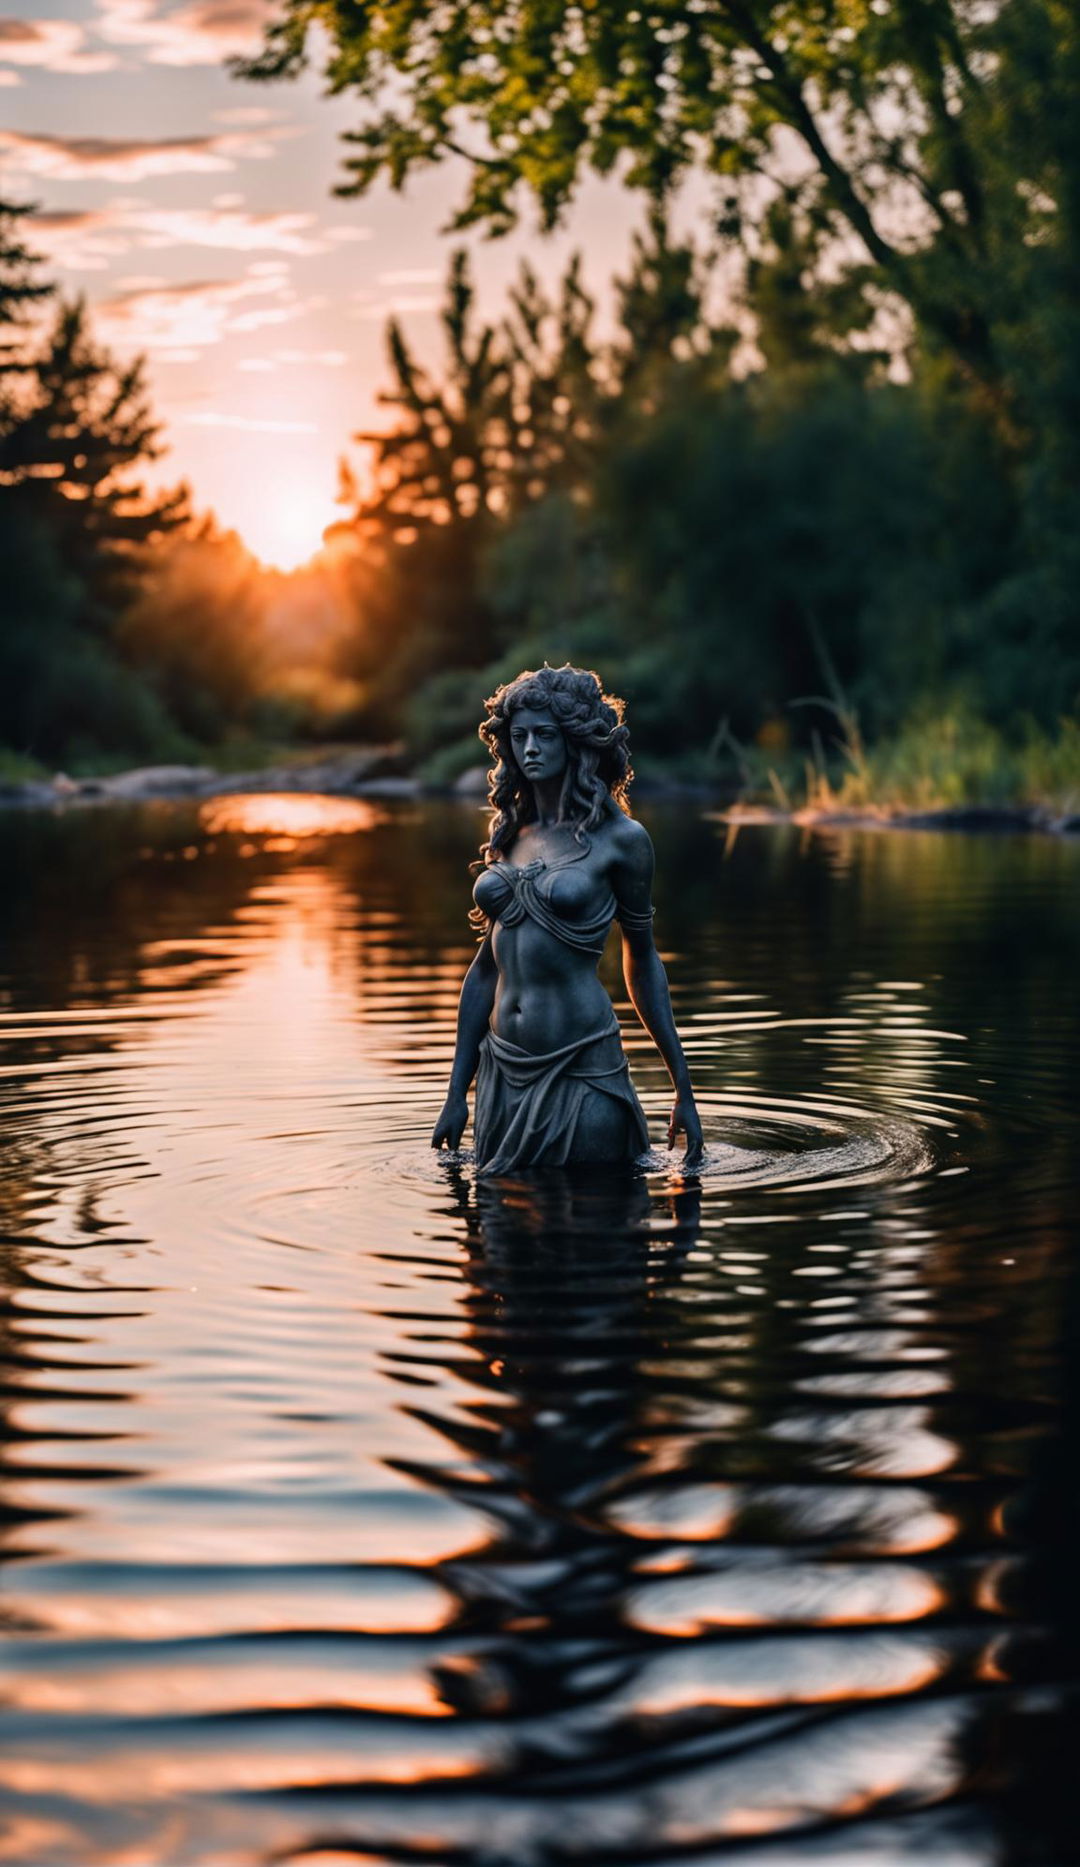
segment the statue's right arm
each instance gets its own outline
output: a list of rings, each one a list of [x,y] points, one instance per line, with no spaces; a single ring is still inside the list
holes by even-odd
[[[438,1148],[445,1143],[452,1150],[459,1146],[468,1118],[467,1092],[476,1073],[481,1042],[487,1032],[494,1003],[498,972],[488,932],[465,976],[459,1002],[456,1046],[447,1097],[432,1134],[431,1147]]]

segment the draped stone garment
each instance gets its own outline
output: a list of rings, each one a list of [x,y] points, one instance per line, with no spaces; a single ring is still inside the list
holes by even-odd
[[[649,1147],[645,1116],[631,1081],[614,1010],[609,1024],[556,1051],[540,1054],[528,1053],[489,1030],[481,1044],[476,1084],[474,1127],[477,1169],[483,1174],[502,1174],[524,1167],[565,1164],[571,1159],[579,1117],[587,1098],[599,1093],[619,1101],[627,1110],[627,1159],[632,1159]],[[556,872],[582,860],[591,847],[584,837],[579,848],[568,856],[548,861],[537,859],[519,868],[502,859],[488,865],[478,878],[473,897],[486,915],[510,928],[529,918],[569,948],[600,958],[613,918],[630,930],[650,927],[653,911],[637,912],[622,907],[611,892],[590,919],[572,920],[558,911],[550,897]]]
[[[566,1164],[571,1158],[578,1119],[587,1097],[599,1092],[621,1103],[627,1111],[628,1160],[645,1151],[650,1143],[644,1113],[631,1081],[617,1021],[612,1013],[611,1026],[552,1052],[533,1055],[489,1031],[481,1043],[474,1107],[474,1130],[477,1170],[484,1174],[503,1174],[525,1167]]]

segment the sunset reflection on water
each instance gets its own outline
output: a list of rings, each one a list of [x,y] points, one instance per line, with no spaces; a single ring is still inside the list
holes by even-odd
[[[216,796],[202,804],[198,813],[201,830],[208,836],[226,835],[270,839],[284,838],[293,843],[309,839],[365,833],[386,820],[385,813],[368,799],[284,792]],[[281,845],[274,840],[270,845],[271,853],[280,853]]]
[[[491,1189],[426,1146],[452,1052],[454,1001],[475,941],[465,916],[476,812],[301,796],[261,796],[0,822],[0,842],[26,884],[0,904],[0,1094],[3,1110],[5,1688],[0,1773],[10,1824],[0,1859],[41,1865],[349,1860],[673,1865],[722,1846],[726,1862],[1039,1863],[1069,1858],[1066,1677],[1076,1626],[1059,1494],[1071,1448],[1063,1332],[1071,1326],[1077,1169],[1067,994],[1076,928],[1075,850],[1046,842],[848,835],[843,844],[746,829],[726,851],[722,827],[657,817],[659,929],[705,1115],[711,1160],[696,1187],[661,1152],[633,1178],[546,1176]],[[655,1135],[667,1101],[660,1063],[629,1023],[628,1048]],[[1011,945],[1008,975],[980,963],[971,929],[992,924]]]

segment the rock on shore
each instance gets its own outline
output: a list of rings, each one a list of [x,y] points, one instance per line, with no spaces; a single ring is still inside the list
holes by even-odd
[[[352,796],[412,797],[420,791],[420,783],[405,772],[399,747],[360,748],[322,760],[239,773],[223,773],[210,766],[171,764],[142,767],[112,775],[74,778],[58,772],[51,780],[0,781],[0,806],[55,806],[76,803],[109,802],[135,803],[163,799],[206,798],[223,795],[261,793],[297,793]]]

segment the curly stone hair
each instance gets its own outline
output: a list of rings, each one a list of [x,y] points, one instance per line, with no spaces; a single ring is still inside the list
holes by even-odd
[[[487,717],[477,730],[495,762],[489,773],[489,803],[492,811],[487,842],[481,846],[481,855],[487,863],[497,860],[513,840],[520,826],[533,820],[535,813],[534,794],[514,757],[510,737],[512,715],[521,708],[549,710],[565,736],[568,758],[559,804],[559,819],[571,825],[578,841],[599,824],[609,797],[629,815],[626,793],[633,776],[629,754],[629,732],[623,721],[624,700],[604,692],[596,673],[566,665],[554,669],[546,663],[541,670],[526,670],[486,700]]]

